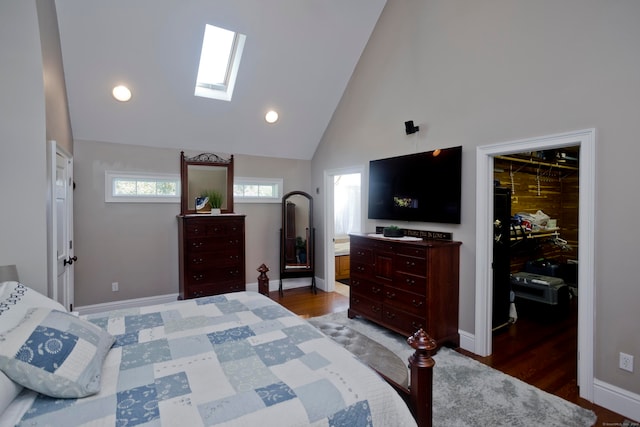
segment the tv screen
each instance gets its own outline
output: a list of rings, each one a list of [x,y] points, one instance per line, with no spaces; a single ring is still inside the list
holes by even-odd
[[[449,148],[371,161],[369,169],[369,194],[368,217],[372,219],[380,219],[460,224],[461,213],[461,172],[462,146]]]

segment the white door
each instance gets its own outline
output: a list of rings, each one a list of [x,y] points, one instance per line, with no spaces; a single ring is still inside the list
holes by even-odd
[[[49,254],[51,268],[49,272],[49,296],[58,301],[69,310],[73,309],[74,299],[74,262],[78,259],[74,254],[73,235],[73,160],[66,152],[53,141],[50,141],[49,151],[50,155],[50,169],[51,175],[50,179],[49,230],[50,245]]]

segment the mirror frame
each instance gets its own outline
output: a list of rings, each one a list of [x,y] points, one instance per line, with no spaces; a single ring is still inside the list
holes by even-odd
[[[313,197],[308,193],[301,191],[293,191],[284,195],[282,199],[282,217],[281,240],[281,273],[299,275],[298,273],[306,274],[314,272],[314,243],[313,210]],[[308,236],[306,236],[307,256],[307,268],[287,268],[287,263],[285,258],[286,244],[286,239],[285,232],[287,225],[287,203],[292,196],[300,196],[307,199],[308,203],[308,223],[306,228],[308,231]]]
[[[186,157],[183,150],[181,153],[181,214],[184,215],[197,213],[196,209],[189,209],[188,201],[188,167],[192,165],[218,167],[225,167],[227,172],[226,193],[224,197],[226,201],[226,208],[221,210],[221,213],[234,213],[233,187],[234,167],[234,159],[232,154],[229,159],[225,159],[213,153],[204,153],[191,157]]]

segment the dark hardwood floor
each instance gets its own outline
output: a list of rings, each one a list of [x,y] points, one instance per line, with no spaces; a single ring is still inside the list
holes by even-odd
[[[540,311],[538,307],[519,307],[519,318],[516,323],[494,333],[493,354],[487,357],[480,357],[461,349],[457,351],[496,369],[518,378],[543,390],[594,411],[598,418],[595,426],[621,426],[626,417],[581,399],[576,381],[577,375],[577,300],[570,301],[569,313],[562,315],[547,311]],[[319,316],[333,312],[343,311],[348,308],[348,287],[337,282],[336,288],[339,292],[327,293],[319,290],[315,295],[307,288],[286,290],[281,297],[277,291],[270,293],[269,297],[302,317],[306,318]]]

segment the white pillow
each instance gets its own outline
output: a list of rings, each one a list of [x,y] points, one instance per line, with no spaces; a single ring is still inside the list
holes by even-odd
[[[105,358],[115,339],[108,332],[89,322],[66,312],[59,311],[48,308],[39,307],[30,309],[25,316],[15,328],[0,334],[0,370],[16,382],[27,388],[52,397],[61,398],[78,398],[97,393],[100,389],[102,366]]]
[[[8,330],[16,326],[25,315],[28,309],[40,306],[65,311],[65,309],[62,305],[55,301],[18,282],[12,281],[8,281],[0,283],[0,333]],[[6,408],[22,390],[22,386],[9,379],[4,373],[0,372],[0,414],[2,414]]]
[[[59,303],[18,282],[13,281],[5,282],[0,285],[0,332],[6,331],[17,325],[22,320],[29,308],[40,307],[47,307],[56,310],[66,312],[67,310]]]

